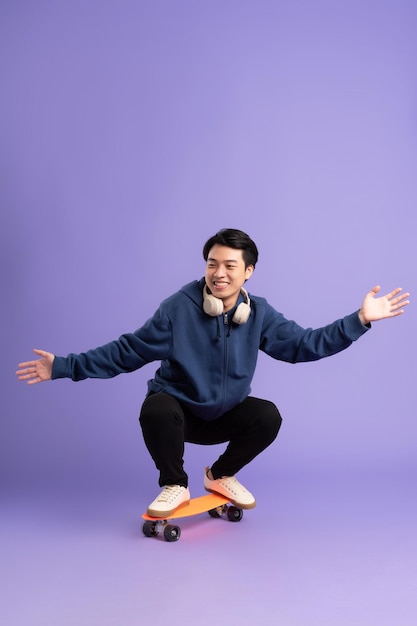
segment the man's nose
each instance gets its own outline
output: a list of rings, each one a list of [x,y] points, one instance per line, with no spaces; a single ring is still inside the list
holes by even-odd
[[[215,271],[214,276],[216,278],[220,278],[224,276],[225,275],[225,271],[224,266],[218,266]]]

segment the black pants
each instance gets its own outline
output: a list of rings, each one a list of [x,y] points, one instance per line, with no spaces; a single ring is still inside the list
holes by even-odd
[[[188,486],[188,477],[183,468],[184,443],[188,442],[197,444],[210,445],[229,442],[225,451],[210,468],[215,479],[224,476],[233,476],[274,441],[281,425],[281,417],[276,407],[271,401],[248,397],[240,404],[214,421],[206,421],[196,417],[174,398],[166,393],[156,393],[148,396],[143,404],[139,418],[143,433],[145,443],[160,473],[159,483],[161,487],[167,485],[176,484]]]

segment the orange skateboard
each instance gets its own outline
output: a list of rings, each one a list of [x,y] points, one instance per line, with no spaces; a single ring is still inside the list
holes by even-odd
[[[230,504],[228,499],[218,494],[210,493],[210,494],[191,499],[189,504],[178,508],[170,515],[166,517],[152,517],[145,513],[141,516],[144,520],[142,529],[145,536],[150,537],[157,536],[162,528],[165,540],[171,542],[176,541],[180,538],[181,532],[180,527],[169,523],[171,520],[194,516],[206,512],[212,517],[219,518],[225,515],[229,521],[237,522],[241,520],[243,516],[242,509]]]

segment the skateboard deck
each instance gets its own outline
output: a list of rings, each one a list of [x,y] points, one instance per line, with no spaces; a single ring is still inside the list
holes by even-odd
[[[188,505],[181,506],[168,516],[160,517],[149,516],[146,512],[141,516],[145,520],[143,526],[143,533],[149,537],[159,535],[159,530],[163,529],[164,538],[168,541],[177,541],[180,537],[181,531],[180,527],[169,523],[173,520],[192,516],[207,512],[213,517],[221,517],[224,513],[230,521],[240,521],[243,515],[242,509],[230,504],[228,499],[218,494],[210,493],[210,494],[191,499]]]

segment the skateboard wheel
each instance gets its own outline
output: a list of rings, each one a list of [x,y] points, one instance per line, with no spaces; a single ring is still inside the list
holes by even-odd
[[[237,507],[233,506],[229,506],[227,510],[227,516],[228,520],[233,522],[237,522],[241,520],[243,516],[243,510]]]
[[[157,523],[155,522],[149,521],[145,521],[142,528],[143,532],[144,535],[148,537],[153,537],[157,535],[158,535]]]
[[[165,526],[164,531],[163,530],[165,540],[169,542],[174,542],[179,540],[181,534],[181,530],[180,527],[169,524]]]

